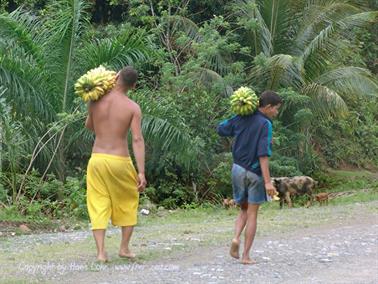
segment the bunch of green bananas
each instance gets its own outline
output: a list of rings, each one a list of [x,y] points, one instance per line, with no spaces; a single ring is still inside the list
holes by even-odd
[[[75,93],[81,97],[85,101],[83,102],[88,102],[89,100],[96,101],[104,95],[114,87],[116,80],[116,72],[108,70],[101,65],[98,67],[90,70],[85,74],[78,79],[74,86],[75,88]]]
[[[253,90],[247,87],[241,87],[233,93],[230,98],[231,110],[238,115],[244,116],[252,113],[257,109],[259,102],[259,100],[257,96]]]

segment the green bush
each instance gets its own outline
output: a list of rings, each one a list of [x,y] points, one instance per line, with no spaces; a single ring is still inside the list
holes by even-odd
[[[163,180],[162,178],[159,184],[155,186],[151,186],[146,188],[145,192],[148,197],[151,201],[155,203],[163,206],[168,209],[174,209],[179,207],[185,204],[191,203],[195,201],[195,195],[191,186],[187,186],[184,184],[180,183],[179,177],[176,174],[168,172]]]
[[[81,175],[81,178],[73,177],[67,177],[65,184],[59,180],[51,173],[42,181],[37,171],[33,170],[26,176],[24,190],[20,196],[16,203],[9,203],[10,197],[12,193],[10,189],[7,190],[6,184],[0,182],[0,200],[6,208],[17,208],[18,213],[32,219],[35,218],[43,218],[47,217],[52,218],[73,217],[78,218],[87,218],[86,196],[85,175]],[[22,175],[18,175],[17,182],[18,187],[23,177]],[[3,182],[6,178],[6,172],[2,174]],[[62,197],[58,197],[58,192],[62,192]]]
[[[64,202],[65,206],[64,211],[67,215],[75,217],[82,219],[88,219],[88,215],[86,201],[86,193],[85,174],[80,178],[72,177],[68,177],[64,186],[64,191],[65,195]]]
[[[208,189],[208,193],[209,195],[213,194],[220,197],[232,197],[232,189],[231,170],[233,161],[232,158],[232,153],[224,153],[215,157],[215,164],[214,168],[210,171],[210,175],[206,182]],[[206,200],[206,195],[205,198]]]
[[[298,168],[298,163],[296,159],[288,157],[278,156],[277,158],[273,159],[271,159],[269,163],[270,171],[272,177],[282,177],[287,176],[289,177],[303,174]]]
[[[377,112],[373,110],[378,109],[378,99],[374,98],[359,98],[353,105],[354,110],[351,110],[348,116],[343,120],[330,121],[328,124],[318,125],[320,135],[316,140],[318,141],[323,157],[331,167],[339,167],[345,165],[353,165],[359,167],[366,167],[378,165],[378,119]]]

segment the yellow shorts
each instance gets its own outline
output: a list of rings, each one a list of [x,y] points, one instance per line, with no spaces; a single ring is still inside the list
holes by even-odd
[[[88,163],[87,172],[87,206],[92,226],[92,230],[97,229],[106,229],[110,218],[114,226],[134,226],[137,222],[137,211],[139,200],[139,194],[137,188],[137,174],[130,157],[125,157],[99,153],[93,153]]]

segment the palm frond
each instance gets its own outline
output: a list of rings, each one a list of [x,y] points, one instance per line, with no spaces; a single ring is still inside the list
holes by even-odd
[[[256,36],[254,39],[252,35],[250,40],[256,44],[259,44],[262,51],[267,57],[273,54],[273,49],[272,36],[268,27],[264,19],[259,10],[259,8],[255,0],[238,0],[234,2],[233,8],[235,12],[235,16],[243,17],[247,19],[255,19],[257,24],[257,30],[254,32],[249,32]],[[261,50],[255,50],[255,54],[259,54]],[[259,39],[257,41],[257,35]]]
[[[293,11],[289,5],[289,0],[259,0],[258,2],[260,11],[265,23],[266,23],[271,35],[274,53],[279,54],[277,53],[283,52],[289,43],[288,34],[290,30],[293,25],[293,22],[296,18]]]
[[[301,57],[301,61],[303,65],[303,69],[306,71],[304,75],[305,81],[310,81],[326,71],[333,59],[333,55],[337,47],[337,43],[332,37],[335,33],[335,27],[331,24],[321,31],[309,44],[304,50],[303,54]]]
[[[169,123],[167,120],[156,117],[145,115],[143,119],[142,126],[143,134],[150,147],[156,147],[160,148],[164,151],[168,151],[172,153],[175,157],[177,161],[183,163],[188,169],[192,165],[196,163],[201,152],[201,147],[191,136]]]
[[[216,54],[208,55],[204,65],[205,69],[212,70],[212,71],[217,73],[223,75],[227,74],[229,70],[229,67],[232,62],[230,58],[229,54],[222,54],[222,50],[217,50]]]
[[[332,60],[332,55],[338,47],[336,43],[334,35],[337,34],[343,34],[347,36],[354,28],[363,26],[372,21],[378,16],[378,12],[364,12],[348,16],[334,23],[329,23],[329,25],[320,31],[306,47],[303,53],[302,58],[306,72],[306,79],[309,80],[318,76],[324,72],[329,64]]]
[[[89,21],[87,12],[86,11],[89,5],[85,2],[80,0],[60,0],[56,1],[51,1],[51,3],[48,7],[48,12],[47,10],[44,26],[49,29],[50,38],[59,44],[66,42],[70,43],[73,40],[77,39],[83,27],[85,27]],[[52,14],[55,17],[51,17]]]
[[[312,98],[311,105],[310,103],[309,107],[314,114],[317,119],[322,120],[327,120],[331,118],[340,117],[344,117],[348,111],[347,105],[340,95],[331,89],[326,86],[321,85],[316,83],[306,85],[301,91],[303,94]]]
[[[39,141],[49,129],[46,125],[47,122],[36,119],[28,118],[23,120],[24,129],[28,129],[25,132],[25,137],[27,138],[26,143],[27,152],[29,155],[33,152],[34,148],[38,145],[42,146],[51,136],[47,136],[43,141]],[[50,160],[52,156],[54,146],[52,142],[45,144],[42,148],[38,147],[40,151],[38,155],[33,162],[33,168],[39,169],[43,171]]]
[[[279,54],[268,58],[266,66],[255,66],[252,70],[250,76],[250,81],[257,85],[262,82],[266,82],[265,83],[264,89],[269,89],[276,90],[282,87],[293,87],[294,89],[298,89],[302,87],[303,82],[301,76],[301,71],[300,66],[302,65],[298,63],[296,58],[286,54]]]
[[[309,1],[308,5],[304,11],[301,16],[302,21],[299,24],[300,29],[296,33],[294,43],[291,49],[293,54],[299,55],[303,50],[302,46],[307,46],[319,33],[321,31],[326,28],[332,23],[336,22],[352,14],[358,13],[360,9],[348,3],[341,1]]]
[[[42,42],[38,32],[40,29],[39,27],[41,23],[34,17],[29,13],[19,8],[9,14],[0,14],[0,33],[2,40],[8,44],[14,42],[17,47],[23,49],[28,56],[32,56],[37,62],[41,63],[43,59],[42,47],[41,46]]]
[[[144,32],[125,30],[119,37],[110,39],[100,39],[85,45],[78,55],[78,60],[84,68],[80,73],[87,71],[87,70],[98,66],[102,64],[110,66],[118,70],[122,68],[126,65],[131,65],[144,62],[154,54],[153,46],[148,37]]]
[[[49,30],[50,34],[48,48],[54,48],[57,52],[51,53],[51,58],[47,58],[46,60],[51,63],[50,70],[57,82],[57,89],[61,94],[61,98],[60,111],[65,111],[67,107],[69,93],[73,77],[73,61],[76,49],[79,43],[79,37],[82,30],[88,22],[85,11],[88,6],[83,0],[71,0],[69,1],[63,0],[55,1],[49,6],[49,8],[47,15],[54,15],[54,17],[47,17],[45,24],[45,28]]]
[[[312,54],[317,51],[324,48],[325,47],[325,43],[330,37],[334,31],[334,29],[333,25],[329,25],[318,34],[306,47],[303,53],[302,57],[304,62],[306,62],[307,58]]]
[[[355,35],[355,31],[352,30],[355,28],[362,28],[367,26],[368,24],[376,22],[378,18],[378,11],[369,11],[367,12],[363,12],[350,15],[346,16],[346,17],[341,19],[335,23],[335,26],[339,29],[340,29],[342,34],[347,37],[352,37]]]
[[[70,153],[74,153],[75,156],[87,156],[91,151],[94,139],[94,133],[85,128],[84,124],[86,116],[86,113],[82,113],[80,118],[78,117],[77,121],[74,122],[67,127],[66,132],[66,136],[64,146],[64,152],[68,155],[72,157]]]
[[[7,87],[6,95],[8,102],[12,107],[16,114],[26,116],[33,114],[39,117],[50,120],[54,114],[53,107],[45,97],[48,87],[45,81],[43,69],[41,70],[33,66],[34,60],[25,54],[21,57],[16,48],[3,54],[0,58],[0,85]]]
[[[199,28],[197,24],[188,18],[180,15],[172,15],[168,17],[168,24],[172,25],[172,29],[171,31],[174,36],[177,32],[183,32],[190,38],[195,41],[199,41],[202,37],[199,32]]]
[[[369,70],[363,68],[357,67],[349,66],[335,69],[323,74],[313,81],[319,84],[326,86],[336,91],[341,94],[351,93],[365,95],[378,95],[378,86],[377,79],[371,74]]]

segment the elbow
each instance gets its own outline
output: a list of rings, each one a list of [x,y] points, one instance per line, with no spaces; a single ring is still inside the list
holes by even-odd
[[[264,155],[263,156],[259,156],[259,158],[260,164],[261,164],[268,161],[269,157]]]
[[[144,141],[143,136],[136,136],[138,137],[134,137],[132,141],[133,141],[134,144],[139,144],[144,143]]]

